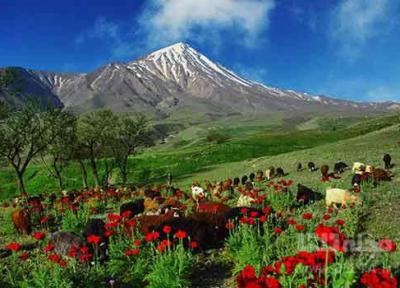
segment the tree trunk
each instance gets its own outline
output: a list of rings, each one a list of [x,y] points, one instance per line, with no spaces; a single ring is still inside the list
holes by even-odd
[[[99,177],[97,166],[97,164],[95,158],[91,157],[90,160],[90,165],[92,169],[93,174],[95,182],[95,187],[99,187],[99,183],[101,183],[101,179]]]
[[[18,172],[17,170],[16,175],[17,179],[17,183],[18,189],[21,195],[24,194],[26,194],[25,186],[23,176],[24,172]]]
[[[83,160],[78,160],[78,161],[80,165],[81,172],[83,184],[84,188],[88,188],[87,173],[85,165]]]

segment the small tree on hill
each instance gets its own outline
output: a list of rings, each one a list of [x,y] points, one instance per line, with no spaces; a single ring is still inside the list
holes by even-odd
[[[47,148],[51,138],[49,126],[52,120],[49,112],[43,112],[39,110],[38,106],[32,103],[27,103],[21,108],[13,112],[0,123],[0,157],[7,160],[7,161],[14,169],[16,174],[18,190],[22,194],[26,194],[24,179],[24,174],[28,166],[32,160]]]

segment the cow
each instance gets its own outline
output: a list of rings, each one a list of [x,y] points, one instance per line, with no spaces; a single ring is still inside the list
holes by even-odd
[[[312,172],[316,171],[317,169],[317,168],[314,162],[308,162],[307,166],[309,171]]]
[[[100,262],[101,261],[107,260],[108,256],[107,254],[108,252],[108,247],[109,241],[107,237],[105,235],[106,230],[104,221],[100,219],[98,219],[92,218],[94,219],[89,219],[89,220],[86,224],[83,230],[83,236],[87,241],[88,237],[94,235],[100,237],[100,241],[97,247],[96,248]]]
[[[22,209],[20,208],[14,211],[13,211],[11,215],[12,221],[16,230],[20,233],[29,235],[32,232],[31,217],[28,209]]]
[[[337,208],[336,204],[338,203],[342,205],[343,206],[344,205],[353,203],[361,205],[362,203],[361,199],[358,196],[351,194],[349,190],[347,190],[336,188],[328,188],[326,191],[326,206],[329,207],[332,205],[336,208]]]
[[[54,252],[58,254],[59,255],[67,256],[71,250],[72,249],[74,248],[78,248],[82,247],[86,245],[86,241],[84,240],[78,235],[74,233],[61,231],[62,232],[56,232],[52,234],[51,235],[51,242],[54,246]]]
[[[334,172],[337,174],[341,174],[345,172],[345,171],[349,169],[349,167],[346,163],[342,162],[338,162],[334,164]]]
[[[279,166],[276,170],[276,177],[284,177],[285,175],[284,170],[280,167]]]
[[[144,203],[144,199],[140,199],[133,202],[130,202],[122,204],[120,208],[120,214],[121,216],[125,214],[126,214],[126,212],[130,211],[130,215],[129,216],[130,218],[135,216],[136,215],[143,213],[145,209]]]
[[[274,178],[275,174],[275,168],[272,166],[268,168],[265,172],[265,176],[268,181]]]
[[[364,163],[358,162],[354,162],[353,165],[352,169],[352,173],[363,174],[361,173],[365,172],[366,165]]]
[[[307,205],[310,203],[317,201],[322,200],[323,197],[321,193],[313,191],[313,190],[301,184],[298,184],[297,191],[296,199],[299,204],[303,205]]]
[[[387,170],[391,169],[392,165],[391,163],[392,159],[391,155],[389,154],[385,154],[383,158],[384,163],[385,165],[385,169]]]

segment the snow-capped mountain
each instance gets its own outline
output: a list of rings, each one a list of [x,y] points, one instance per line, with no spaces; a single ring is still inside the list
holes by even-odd
[[[220,65],[215,63],[185,43],[178,43],[154,52],[144,57],[129,63],[115,63],[109,64],[93,72],[85,74],[71,74],[36,71],[19,68],[20,79],[19,83],[24,93],[40,96],[71,109],[84,110],[103,108],[109,108],[119,111],[145,111],[164,115],[172,113],[178,109],[187,108],[192,111],[215,114],[240,113],[250,111],[330,111],[377,110],[382,111],[400,108],[397,103],[361,103],[336,99],[322,96],[312,96],[294,91],[272,88],[259,83],[248,80]]]

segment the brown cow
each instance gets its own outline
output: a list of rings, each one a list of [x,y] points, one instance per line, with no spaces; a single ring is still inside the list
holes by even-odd
[[[26,209],[18,209],[14,211],[13,211],[11,215],[12,221],[17,231],[22,234],[27,234],[29,235],[32,231],[31,223],[31,219],[29,211]]]

